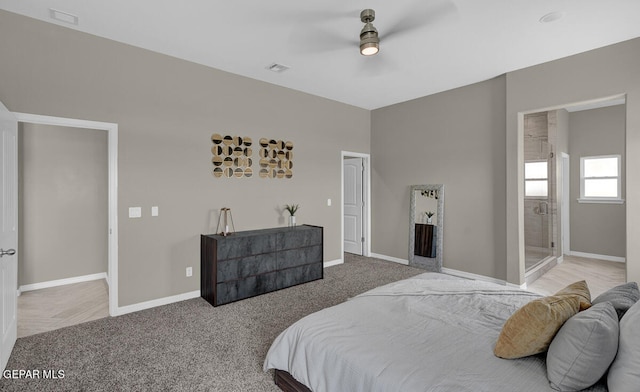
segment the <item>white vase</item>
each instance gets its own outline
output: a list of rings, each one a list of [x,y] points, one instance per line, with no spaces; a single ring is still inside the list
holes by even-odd
[[[432,224],[432,217],[427,217],[427,224]]]
[[[289,226],[291,227],[296,226],[296,220],[295,216],[291,215],[290,217],[289,215]]]

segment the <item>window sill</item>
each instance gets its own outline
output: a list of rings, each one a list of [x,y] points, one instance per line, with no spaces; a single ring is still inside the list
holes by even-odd
[[[624,204],[625,200],[623,199],[590,199],[581,198],[577,199],[578,203],[593,204]]]

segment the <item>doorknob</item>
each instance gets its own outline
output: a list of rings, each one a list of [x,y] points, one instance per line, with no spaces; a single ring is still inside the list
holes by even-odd
[[[15,249],[11,249],[5,250],[0,248],[0,257],[7,255],[10,256],[15,255],[16,252]]]

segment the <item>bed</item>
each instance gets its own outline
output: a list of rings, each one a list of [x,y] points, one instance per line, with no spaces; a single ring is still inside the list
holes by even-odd
[[[414,277],[379,287],[357,296],[343,303],[312,314],[291,325],[275,339],[265,359],[264,370],[275,369],[276,384],[285,391],[360,391],[365,392],[410,391],[503,392],[553,391],[546,376],[545,355],[539,355],[513,360],[499,359],[493,353],[494,346],[504,323],[519,307],[541,296],[526,291],[487,282],[467,280],[436,273],[425,273]],[[588,391],[607,391],[602,382],[593,386]]]

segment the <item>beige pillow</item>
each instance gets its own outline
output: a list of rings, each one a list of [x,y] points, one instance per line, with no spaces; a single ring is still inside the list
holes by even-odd
[[[519,309],[505,322],[494,349],[494,354],[500,358],[511,359],[520,358],[544,352],[547,350],[554,336],[562,326],[569,318],[578,313],[580,306],[580,299],[576,296],[562,295],[560,296],[550,296],[531,301]]]
[[[591,298],[589,289],[587,285],[586,281],[582,280],[583,281],[576,282],[564,288],[556,293],[555,296],[568,295],[575,295],[579,297],[580,301],[580,311],[586,310],[591,307]]]

